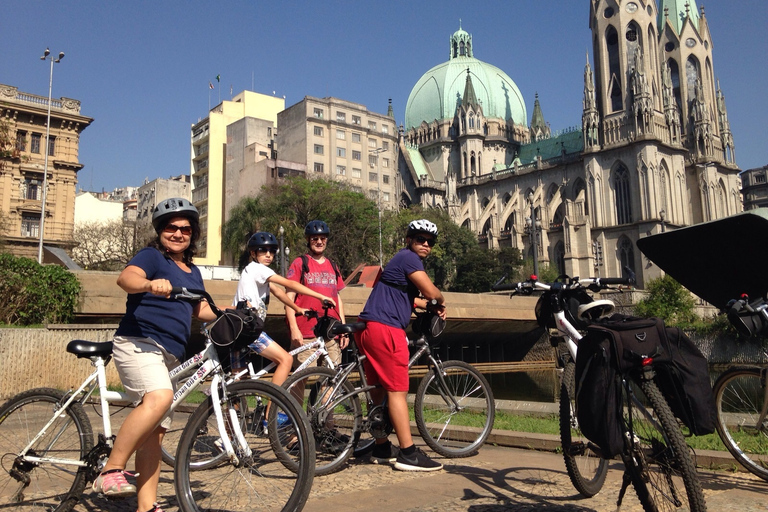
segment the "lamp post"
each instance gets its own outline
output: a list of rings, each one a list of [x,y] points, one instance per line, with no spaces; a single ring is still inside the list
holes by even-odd
[[[48,163],[50,148],[50,133],[51,111],[52,87],[53,67],[54,63],[59,63],[64,57],[64,52],[59,52],[57,59],[50,55],[50,51],[47,47],[40,59],[50,61],[49,89],[48,100],[46,130],[46,141],[44,151],[44,171],[39,232],[38,263],[42,264],[45,217],[47,194]]]
[[[378,220],[379,242],[379,254],[380,266],[383,266],[382,232],[382,219],[381,196],[382,195],[381,188],[381,182],[380,169],[378,162],[379,154],[385,150],[382,146],[370,152],[375,155],[377,179],[377,185],[378,189],[377,193],[378,205]]]
[[[527,198],[530,203],[530,216],[525,219],[526,225],[526,230],[530,233],[531,238],[533,257],[533,274],[538,277],[538,232],[541,227],[540,220],[536,219],[534,203],[533,199],[534,199],[533,193],[529,193]]]
[[[286,259],[285,257],[284,234],[285,231],[282,225],[278,229],[279,236],[279,240],[280,248],[279,246],[280,258],[279,262],[280,270],[280,274],[284,277],[286,273],[285,270],[285,263]]]
[[[659,212],[661,228],[661,232],[663,233],[665,232],[666,214],[665,210],[663,209]]]

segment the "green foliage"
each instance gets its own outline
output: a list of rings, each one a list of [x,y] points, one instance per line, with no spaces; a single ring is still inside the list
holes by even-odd
[[[66,323],[72,319],[80,290],[80,284],[76,276],[62,267],[55,265],[40,265],[33,259],[13,256],[8,254],[0,254],[0,322],[9,324],[26,325],[45,323]]]
[[[649,281],[646,286],[649,295],[637,303],[635,310],[639,316],[648,317],[654,316],[661,318],[669,325],[688,325],[694,323],[697,319],[694,311],[695,301],[689,291],[668,275]]]
[[[247,257],[244,253],[248,238],[256,231],[268,231],[279,237],[278,230],[281,225],[285,230],[284,237],[286,247],[290,248],[290,260],[306,252],[306,240],[304,236],[304,227],[309,221],[317,219],[325,221],[332,231],[326,254],[336,262],[345,276],[359,264],[378,260],[378,211],[375,203],[360,193],[352,191],[346,184],[320,178],[309,180],[297,177],[264,188],[257,198],[244,198],[230,213],[230,219],[225,223],[222,233],[224,250],[239,260],[241,268],[247,263]]]

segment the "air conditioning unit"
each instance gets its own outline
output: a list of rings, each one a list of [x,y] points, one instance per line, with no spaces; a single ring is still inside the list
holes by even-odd
[[[373,168],[375,168],[375,164],[374,163],[370,163],[370,167]]]

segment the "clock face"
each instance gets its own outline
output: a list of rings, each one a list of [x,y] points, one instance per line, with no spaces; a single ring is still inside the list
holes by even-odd
[[[697,44],[695,40],[692,38],[687,38],[685,42],[686,46],[690,48],[693,48]]]
[[[633,13],[638,10],[638,6],[637,4],[633,2],[629,2],[626,6],[625,8],[626,12],[631,13],[629,14]]]

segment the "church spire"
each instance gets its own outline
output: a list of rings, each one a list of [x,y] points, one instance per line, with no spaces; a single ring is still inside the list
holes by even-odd
[[[597,107],[595,88],[592,70],[589,61],[589,55],[587,52],[584,76],[584,92],[582,122],[582,127],[585,149],[594,148],[599,147],[599,115]]]
[[[688,20],[698,31],[699,27],[699,12],[695,0],[660,0],[657,21],[657,25],[660,31],[663,31],[665,22],[668,21],[675,31],[678,36],[681,32],[684,24]]]
[[[471,107],[475,110],[477,110],[478,103],[471,77],[470,68],[467,68],[467,73],[464,92],[462,99],[462,105],[465,109]]]
[[[389,98],[388,103],[388,107],[387,116],[393,119],[395,118],[394,111],[392,105],[392,100],[393,99]]]
[[[530,127],[531,137],[532,140],[539,140],[549,138],[550,134],[550,128],[544,119],[539,100],[538,93],[535,93],[535,100],[531,123]]]

